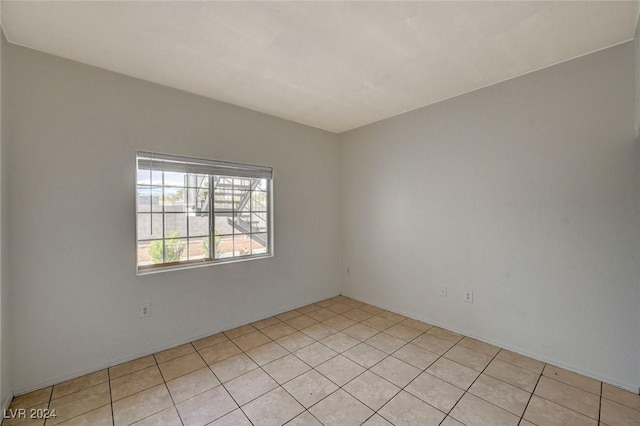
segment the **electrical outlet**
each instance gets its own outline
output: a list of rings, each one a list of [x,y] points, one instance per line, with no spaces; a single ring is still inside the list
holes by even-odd
[[[442,297],[446,297],[447,295],[447,289],[445,288],[440,288],[440,296]]]
[[[469,290],[467,290],[466,292],[465,290],[465,294],[464,298],[465,302],[469,303],[473,303],[473,291]]]
[[[149,317],[150,315],[150,305],[151,304],[147,303],[140,306],[140,318],[142,318]]]

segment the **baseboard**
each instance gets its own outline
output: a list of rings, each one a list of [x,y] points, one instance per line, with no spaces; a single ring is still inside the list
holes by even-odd
[[[3,401],[2,402],[2,413],[5,413],[8,409],[12,400],[14,396],[10,393],[10,395]],[[4,416],[0,417],[0,426],[3,424],[4,420]]]
[[[13,393],[17,396],[70,380],[84,375],[89,374],[127,362],[138,358],[146,356],[209,336],[244,325],[248,324],[301,307],[337,296],[340,293],[333,293],[325,297],[316,298],[306,302],[280,308],[263,315],[238,322],[225,324],[217,329],[201,334],[189,337],[164,345],[151,348],[145,351],[117,359],[111,362],[96,365],[89,368],[76,371],[73,373],[37,383],[36,385],[20,388]]]
[[[458,328],[439,322],[437,319],[424,317],[420,315],[416,315],[386,304],[382,304],[349,294],[342,293],[343,295],[360,301],[369,304],[419,320],[478,340],[487,343],[509,350],[552,365],[568,370],[611,385],[631,392],[636,394],[640,394],[640,384],[636,383],[624,383],[606,376],[555,360],[539,354],[534,353],[522,348],[513,346],[505,342],[495,341]]]

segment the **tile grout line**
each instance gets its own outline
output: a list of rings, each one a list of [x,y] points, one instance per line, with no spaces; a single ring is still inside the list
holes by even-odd
[[[524,420],[529,421],[523,418],[526,413],[530,403],[534,395],[536,389],[539,383],[544,371],[545,366],[546,368],[546,362],[545,365],[539,375],[535,385],[532,390],[532,391],[523,411],[523,413],[518,423],[519,426],[522,422]]]

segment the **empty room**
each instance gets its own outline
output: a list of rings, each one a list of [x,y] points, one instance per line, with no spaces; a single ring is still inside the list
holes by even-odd
[[[2,426],[251,425],[640,426],[640,1],[60,1],[0,1],[0,397]]]

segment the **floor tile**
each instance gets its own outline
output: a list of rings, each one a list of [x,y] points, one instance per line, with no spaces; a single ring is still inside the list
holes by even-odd
[[[447,382],[428,373],[424,372],[411,382],[405,389],[408,392],[435,407],[447,414],[455,405],[465,392],[463,390]]]
[[[241,336],[233,339],[232,340],[238,347],[244,351],[248,351],[249,350],[267,343],[272,340],[264,334],[259,331],[255,331]]]
[[[373,328],[379,331],[383,331],[393,326],[395,322],[385,318],[378,316],[373,316],[362,322],[365,325]]]
[[[292,327],[297,330],[300,330],[311,326],[319,322],[306,315],[301,315],[287,321],[286,320],[286,324]]]
[[[402,323],[398,323],[387,329],[384,332],[402,340],[408,342],[414,339],[423,333]]]
[[[284,313],[274,316],[282,321],[286,321],[294,318],[301,315],[300,311],[295,310],[291,310]]]
[[[599,407],[600,397],[576,387],[542,376],[536,386],[534,394],[540,397],[595,419],[598,420],[599,412]]]
[[[189,354],[195,352],[195,349],[191,343],[187,343],[174,348],[171,348],[161,352],[154,354],[154,356],[158,364]]]
[[[368,326],[360,323],[354,325],[343,330],[343,334],[344,333],[360,341],[363,341],[373,336],[379,332],[379,331],[374,328]]]
[[[251,423],[242,411],[241,409],[237,409],[222,417],[209,424],[211,426],[252,426]]]
[[[357,322],[343,316],[338,315],[323,322],[326,325],[340,331],[353,325]]]
[[[224,383],[252,370],[258,368],[258,365],[245,354],[240,354],[210,366],[211,369],[219,380]]]
[[[442,426],[466,426],[464,425],[453,418],[449,416],[445,418],[445,420],[439,425]],[[522,422],[521,425],[522,426]]]
[[[449,414],[450,416],[467,426],[514,426],[518,425],[520,418],[467,392]]]
[[[507,383],[503,382],[485,374],[481,374],[469,390],[470,393],[484,400],[500,407],[520,417],[521,417],[530,398],[531,394]]]
[[[396,426],[409,425],[419,425],[423,426],[438,425],[445,418],[445,414],[405,391],[402,391],[396,396],[379,411],[379,414]]]
[[[210,369],[205,367],[201,369],[169,381],[166,383],[175,404],[188,399],[221,384]]]
[[[368,419],[364,424],[363,422],[363,426],[394,426],[390,423],[385,419],[379,415],[378,414],[374,414],[373,416]]]
[[[465,347],[485,354],[493,357],[499,352],[500,348],[490,344],[468,337],[465,337],[457,344]]]
[[[256,331],[257,329],[248,323],[247,325],[241,326],[224,332],[225,335],[230,339],[234,339],[239,337]]]
[[[58,384],[53,387],[52,400],[65,396],[70,394],[108,381],[108,371],[105,369],[95,373],[89,374]]]
[[[153,355],[149,355],[144,357],[133,360],[116,366],[109,369],[109,378],[112,380],[117,378],[134,372],[157,364]]]
[[[321,343],[329,347],[339,353],[341,353],[347,350],[360,343],[360,341],[340,332],[339,332],[325,338],[321,340]]]
[[[320,422],[307,411],[306,411],[298,415],[294,419],[287,423],[287,426],[323,426]]]
[[[394,352],[399,349],[407,343],[405,341],[384,332],[381,332],[366,340],[364,343],[368,344],[389,354]]]
[[[404,319],[400,324],[408,326],[421,332],[425,332],[432,328],[434,326],[433,325],[425,323],[421,321],[410,318]]]
[[[390,311],[384,311],[377,315],[390,320],[395,322],[394,323],[400,322],[408,318],[404,316]]]
[[[312,338],[316,340],[320,340],[333,334],[338,331],[322,323],[319,323],[301,330],[301,332]]]
[[[312,370],[301,375],[290,381],[283,386],[294,398],[306,408],[308,408],[315,404],[338,389],[338,386],[316,371]]]
[[[430,328],[426,333],[437,337],[441,339],[446,340],[455,344],[459,342],[464,336],[436,326]]]
[[[62,426],[112,426],[113,422],[111,406],[109,405],[106,405],[94,410],[58,424]]]
[[[255,369],[226,383],[225,387],[237,403],[241,406],[279,386],[274,380],[261,369]]]
[[[388,356],[386,353],[378,349],[368,345],[364,343],[361,343],[348,350],[343,353],[343,355],[361,365],[366,368],[370,368]]]
[[[602,404],[601,409],[600,420],[608,426],[640,426],[640,411],[635,410],[626,406],[606,399],[602,399]]]
[[[341,388],[312,407],[309,410],[324,426],[352,426],[361,425],[365,420],[375,413],[365,405],[343,390]]]
[[[428,367],[439,358],[439,356],[412,344],[408,344],[394,352],[393,356],[410,364],[422,370],[426,369]]]
[[[231,357],[239,354],[243,351],[235,345],[232,341],[228,340],[223,342],[222,342],[200,350],[199,352],[201,356],[208,365],[211,365]]]
[[[350,311],[354,309],[354,308],[350,306],[343,303],[338,302],[328,306],[325,308],[337,314],[343,314]]]
[[[214,388],[197,395],[176,405],[176,407],[185,426],[196,426],[205,425],[221,417],[234,410],[238,407],[229,394],[222,385]]]
[[[451,348],[455,344],[451,342],[426,333],[424,333],[412,341],[411,343],[424,349],[437,354],[442,355]]]
[[[382,312],[384,312],[384,309],[382,309],[376,306],[365,304],[358,309],[360,309],[373,314],[376,315]]]
[[[597,421],[574,411],[554,403],[538,397],[534,395],[531,399],[524,414],[524,419],[528,420],[537,425],[554,426],[564,426],[568,425],[575,426],[594,426],[598,424]]]
[[[551,365],[546,365],[542,374],[553,379],[585,390],[599,396],[601,391],[601,382],[595,380]]]
[[[245,353],[255,362],[259,365],[263,365],[273,361],[289,354],[289,352],[281,346],[275,342],[271,342],[266,344],[252,349]]]
[[[48,403],[52,394],[53,386],[48,387],[16,397],[12,400],[9,406],[10,409],[22,408],[27,409],[43,403]]]
[[[307,314],[313,311],[320,309],[320,307],[314,304],[310,304],[300,308],[295,309],[297,310],[297,311],[303,314]]]
[[[371,371],[375,373],[394,384],[402,388],[406,385],[421,373],[420,370],[392,356],[390,356],[371,368]]]
[[[464,390],[468,389],[480,373],[477,371],[470,368],[444,358],[440,358],[425,371],[448,382]]]
[[[131,395],[138,392],[148,389],[163,383],[163,379],[159,369],[156,365],[149,367],[129,374],[110,381],[111,391],[111,399],[115,401]]]
[[[602,393],[603,398],[607,399],[637,410],[640,411],[640,395],[612,386],[608,384],[603,384]]]
[[[504,361],[537,373],[541,373],[544,368],[545,363],[533,359],[507,350],[502,348],[496,357],[498,359]]]
[[[375,374],[365,370],[365,372],[351,381],[342,388],[360,401],[375,411],[379,409],[399,392],[400,388]]]
[[[206,364],[198,353],[194,352],[171,360],[160,364],[159,365],[160,370],[165,381],[168,381],[178,377],[200,369],[206,367]]]
[[[315,342],[312,338],[300,332],[296,332],[285,337],[281,338],[276,341],[278,344],[282,346],[290,352],[294,352],[298,350]]]
[[[180,419],[175,406],[173,406],[150,416],[138,422],[134,423],[135,426],[156,426],[160,425],[165,426],[182,426],[182,422]]]
[[[366,370],[363,367],[356,363],[341,355],[339,355],[317,366],[315,369],[320,373],[339,386],[342,386]]]
[[[297,351],[294,354],[303,361],[312,367],[316,367],[318,365],[324,362],[337,355],[337,352],[325,346],[320,343],[316,342]]]
[[[223,333],[219,333],[214,335],[203,338],[192,342],[192,344],[196,350],[200,350],[213,345],[229,340],[227,336]]]
[[[485,370],[484,373],[502,381],[513,385],[528,392],[532,392],[540,376],[536,373],[524,369],[500,360],[494,359]]]
[[[283,389],[279,387],[249,403],[242,408],[244,412],[252,423],[256,426],[278,426],[283,424],[292,419],[304,411],[304,408],[290,395]]]
[[[163,384],[133,395],[113,403],[114,426],[124,426],[146,418],[154,414],[173,406],[173,402],[165,385]]]
[[[444,357],[481,372],[491,362],[492,358],[491,356],[466,348],[462,346],[456,345],[444,354]]]
[[[51,401],[49,407],[52,411],[55,410],[57,416],[46,424],[57,424],[74,417],[96,409],[110,403],[110,397],[109,384],[105,382],[70,394]]]
[[[275,317],[270,317],[250,324],[258,330],[260,330],[266,327],[277,324],[282,322],[281,320]]]
[[[307,314],[308,316],[320,322],[325,321],[338,315],[338,314],[335,313],[329,310],[322,308],[319,309],[308,313]]]
[[[263,366],[263,369],[275,380],[280,384],[283,384],[307,371],[311,368],[309,366],[294,355],[288,355],[284,357]]]
[[[359,309],[354,309],[350,311],[343,314],[344,317],[348,318],[357,322],[360,322],[365,320],[374,315],[372,314],[367,312]]]
[[[296,329],[290,326],[285,323],[281,323],[273,325],[264,328],[260,331],[268,337],[273,340],[289,335],[296,332]]]

